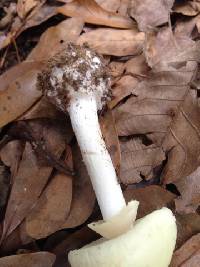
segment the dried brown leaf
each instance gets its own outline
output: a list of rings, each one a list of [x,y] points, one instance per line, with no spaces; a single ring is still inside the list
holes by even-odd
[[[74,168],[76,174],[73,180],[73,188],[72,201],[70,213],[64,224],[62,228],[72,228],[77,226],[80,225],[86,221],[91,214],[93,210],[95,202],[95,195],[90,181],[90,177],[88,176],[86,168],[82,160],[82,157],[79,149],[77,145],[72,148],[72,149]]]
[[[128,17],[122,16],[116,13],[112,12],[110,12],[104,9],[93,0],[75,0],[63,6],[58,8],[58,12],[59,12],[67,16],[74,17],[78,17],[82,18],[85,22],[99,25],[103,25],[108,26],[120,28],[131,28],[134,26],[134,22]]]
[[[149,179],[153,177],[153,169],[157,166],[161,165],[163,160],[165,159],[165,155],[161,147],[157,146],[153,144],[151,145],[147,145],[143,144],[141,139],[135,137],[130,140],[126,141],[120,141],[121,153],[121,164],[120,179],[122,183],[127,184],[131,184],[139,182],[143,179]]]
[[[142,31],[145,31],[157,26],[161,25],[167,22],[168,22],[171,9],[173,5],[174,0],[168,0],[164,1],[160,0],[153,0],[155,1],[149,0],[142,0],[144,1],[136,0],[132,0],[131,3],[130,11],[130,15],[137,21],[139,29]]]
[[[197,213],[194,213],[190,214],[176,214],[176,219],[178,231],[177,240],[177,245],[176,245],[178,248],[183,245],[186,241],[194,235],[199,234],[200,232],[200,215],[197,214]]]
[[[111,111],[109,109],[104,116],[100,118],[100,124],[102,132],[103,137],[112,160],[114,166],[118,174],[119,170],[121,161],[121,155],[120,150],[119,141],[117,133],[113,116]]]
[[[83,23],[78,19],[73,18],[66,20],[54,27],[50,28],[42,35],[40,40],[38,44],[31,53],[28,58],[30,61],[25,61],[9,70],[0,77],[0,82],[1,86],[0,91],[0,128],[20,116],[34,104],[42,96],[42,92],[37,89],[36,85],[38,72],[45,66],[40,60],[46,60],[55,54],[66,45],[66,42],[73,41],[78,37],[82,29]]]
[[[159,209],[165,206],[170,206],[176,196],[170,192],[159,186],[155,185],[151,185],[144,188],[127,189],[124,191],[124,195],[126,199],[126,201],[130,201],[133,199],[139,200],[140,204],[138,210],[138,218],[140,218],[148,214],[157,209]]]
[[[27,59],[28,60],[46,60],[53,56],[60,50],[64,48],[68,42],[75,42],[78,38],[83,28],[83,20],[80,18],[72,18],[70,19],[64,20],[64,21],[57,25],[58,26],[48,28],[42,35],[38,44],[29,55]]]
[[[42,97],[39,101],[24,114],[20,117],[19,116],[19,120],[37,119],[40,118],[48,118],[53,119],[60,118],[64,120],[65,120],[66,116],[64,113],[59,110],[51,103],[44,97]]]
[[[86,33],[85,33],[80,36],[78,40],[78,44],[82,44],[86,43],[92,48],[96,51],[102,54],[107,55],[123,56],[132,55],[136,55],[140,53],[142,49],[144,41],[144,33],[136,31],[138,30],[136,29],[127,30],[107,29],[103,28],[99,28]]]
[[[34,26],[37,26],[51,17],[57,14],[56,10],[57,8],[48,4],[43,4],[45,5],[36,5],[32,12],[27,16],[25,21],[20,19],[19,17],[15,17],[15,20],[12,25],[11,28],[10,32],[9,32],[5,35],[1,36],[0,41],[0,49],[4,48],[8,45],[25,30]]]
[[[103,0],[95,0],[95,2],[96,2],[104,9],[111,12],[115,12],[119,9],[120,5],[120,2],[122,1],[118,0],[109,0],[111,1]]]
[[[7,199],[10,187],[10,176],[8,171],[4,165],[0,164],[0,213],[2,208],[3,207],[4,207],[7,201]],[[0,231],[0,237],[1,235],[1,229]],[[1,217],[0,220],[1,222]]]
[[[24,62],[17,66],[16,66],[9,70],[4,74],[0,76],[0,82],[1,86],[0,91],[0,127],[2,127],[8,123],[14,120],[26,111],[30,107],[40,98],[42,93],[36,89],[36,85],[37,75],[41,69],[43,64],[40,62]],[[12,76],[12,79],[9,78]]]
[[[184,34],[179,34],[181,33],[176,31],[174,35],[173,33],[169,27],[164,27],[159,31],[157,33],[152,31],[148,33],[146,37],[145,48],[145,55],[149,66],[154,67],[161,62],[162,62],[163,65],[165,62],[171,61],[176,62],[176,56],[186,49],[186,50],[190,48],[189,47],[194,45],[194,42],[188,37]]]
[[[21,223],[24,218],[28,215],[35,204],[43,189],[47,182],[52,171],[52,166],[49,166],[44,160],[40,160],[36,155],[31,145],[27,143],[24,150],[23,154],[16,177],[15,176],[14,181],[10,195],[5,216],[4,224],[3,239],[7,236]],[[44,146],[48,143],[48,147],[50,151],[58,157],[60,156],[63,151],[65,147],[65,142],[64,137],[61,133],[59,128],[54,125],[44,125],[43,127],[35,124],[34,132],[35,130],[42,134],[45,141]]]
[[[180,213],[191,213],[196,212],[197,209],[200,203],[200,168],[198,167],[196,171],[195,171],[184,179],[182,179],[176,183],[176,185],[181,195],[178,199],[175,200],[176,208],[177,212]]]
[[[193,0],[195,1],[176,1],[176,2],[173,9],[175,12],[180,13],[187,16],[194,16],[198,14],[200,10],[200,4],[198,0]]]
[[[17,11],[18,15],[21,19],[25,18],[28,13],[32,11],[32,9],[33,9],[38,5],[40,5],[46,1],[47,0],[25,0],[27,1],[22,0],[18,0],[17,5]]]
[[[108,104],[110,108],[112,108],[116,106],[122,99],[132,94],[133,89],[138,83],[138,79],[135,77],[130,76],[128,75],[124,75],[122,78],[115,83],[112,89],[112,99]]]
[[[199,265],[200,261],[200,249],[198,250],[185,262],[180,266],[184,267],[195,267]]]
[[[52,251],[56,256],[57,258],[56,257],[55,267],[70,267],[69,263],[68,262],[68,258],[67,256],[70,250],[78,249],[90,243],[95,240],[100,236],[95,232],[91,230],[91,229],[86,226],[85,226],[78,230],[68,236],[66,236],[66,238],[55,247],[54,247]]]
[[[29,236],[35,239],[43,238],[61,229],[68,216],[70,209],[71,205],[72,193],[72,177],[62,174],[57,174],[50,182],[45,190],[34,208],[31,212],[26,218],[25,222],[26,226],[26,231]],[[40,227],[37,226],[40,225]]]
[[[199,251],[200,245],[200,234],[198,234],[193,236],[182,246],[182,247],[175,251],[175,253],[174,253],[170,267],[183,267],[181,266],[187,267],[185,266],[192,267],[197,267],[199,262],[200,261],[196,262],[196,265],[192,265],[194,264],[190,262],[190,260],[194,260],[193,257],[196,256],[195,254],[197,251],[200,257]]]
[[[26,266],[33,267],[52,267],[54,262],[55,262],[55,255],[51,253],[47,252],[38,252],[36,253],[24,254],[9,256],[0,258],[0,266],[3,267],[12,267],[10,266],[17,267],[28,267]]]
[[[17,140],[14,140],[5,145],[0,151],[0,156],[1,160],[4,164],[10,168],[11,178],[11,185],[13,182],[13,180],[16,175],[22,155],[24,147],[21,141]]]
[[[132,90],[132,95],[125,103],[120,106],[115,107],[114,112],[117,128],[119,136],[128,136],[138,134],[145,134],[158,146],[162,148],[168,156],[168,161],[162,174],[162,179],[166,184],[179,179],[188,175],[198,167],[199,163],[200,144],[199,133],[200,126],[198,117],[199,111],[197,91],[190,89],[190,82],[194,79],[197,67],[195,59],[198,60],[199,48],[197,43],[194,47],[190,47],[174,57],[170,60],[162,61],[149,74],[147,78]]]

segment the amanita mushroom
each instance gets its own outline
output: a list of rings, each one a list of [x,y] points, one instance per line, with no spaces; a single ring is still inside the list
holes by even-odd
[[[110,81],[107,75],[106,68],[101,57],[88,48],[75,45],[69,44],[67,48],[49,61],[48,68],[39,75],[39,84],[47,98],[63,111],[69,114],[72,126],[82,153],[83,160],[86,166],[104,219],[106,220],[119,213],[126,204],[119,184],[116,175],[110,156],[106,148],[101,132],[98,121],[98,116],[97,112],[103,108],[109,95],[110,87]]]
[[[88,48],[75,45],[69,44],[67,48],[50,60],[46,69],[39,75],[38,84],[48,99],[64,112],[69,114],[72,126],[82,153],[82,157],[91,180],[104,221],[96,224],[91,224],[90,227],[102,235],[104,238],[111,239],[98,245],[92,245],[79,251],[71,252],[69,257],[72,267],[77,267],[81,266],[86,267],[94,266],[99,267],[113,266],[126,267],[132,266],[137,267],[167,267],[169,263],[175,245],[176,233],[176,227],[175,220],[171,212],[167,209],[161,210],[149,215],[142,220],[133,225],[137,213],[138,201],[130,201],[127,206],[113,166],[111,158],[106,148],[101,132],[98,121],[98,111],[102,109],[108,99],[110,91],[110,82],[104,62],[103,58]],[[138,240],[141,235],[149,241],[142,241],[149,246],[159,245],[166,253],[159,262],[155,266],[155,254],[162,253],[161,249],[156,249],[153,256],[147,257],[149,260],[149,265],[138,265],[139,257],[146,257],[139,248],[137,252],[133,258],[134,251],[130,251],[138,244],[133,245],[134,242],[138,243],[141,248],[141,241]],[[105,250],[110,250],[111,254],[116,257],[115,264],[110,260],[103,259],[109,252]],[[126,263],[122,265],[122,260],[117,260],[124,258],[124,253],[126,253]],[[157,221],[154,223],[155,218],[160,220],[161,226]],[[162,236],[154,236],[156,231]],[[146,254],[147,248],[143,250]],[[145,224],[148,224],[144,230]],[[165,245],[161,244],[165,241]]]

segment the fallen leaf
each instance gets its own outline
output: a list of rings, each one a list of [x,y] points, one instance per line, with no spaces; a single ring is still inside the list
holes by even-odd
[[[121,160],[121,156],[120,151],[119,141],[117,133],[113,116],[111,110],[108,110],[104,116],[100,118],[100,125],[103,137],[106,144],[106,146],[110,155],[114,166],[118,174],[119,172]]]
[[[119,8],[120,6],[120,2],[122,1],[118,0],[112,0],[108,1],[104,0],[96,0],[95,3],[96,1],[99,5],[100,6],[104,9],[111,12],[116,12]]]
[[[109,71],[112,77],[118,77],[122,76],[123,73],[125,68],[125,64],[123,62],[113,61],[111,63],[110,61],[109,67]]]
[[[119,102],[128,96],[130,96],[132,93],[133,89],[138,83],[139,82],[137,78],[129,75],[125,75],[113,85],[112,90],[112,99],[108,104],[110,108],[114,108]]]
[[[124,191],[124,195],[127,202],[128,202],[134,199],[134,200],[138,200],[140,202],[138,210],[138,218],[140,218],[152,212],[165,206],[170,206],[176,196],[170,192],[166,190],[160,186],[155,185],[151,185],[146,187],[142,188],[129,189],[129,188]]]
[[[46,0],[45,1],[37,0],[25,0],[27,1],[22,0],[18,0],[17,5],[17,12],[19,16],[21,19],[25,18],[28,13],[34,8],[38,5],[40,5],[46,1]]]
[[[84,226],[84,227],[80,229],[66,237],[63,241],[53,248],[51,252],[55,254],[56,256],[56,258],[55,267],[70,267],[69,263],[68,262],[68,258],[67,256],[70,250],[78,249],[84,246],[97,239],[97,237],[99,237],[96,232],[92,231],[91,229],[86,226]]]
[[[192,61],[198,53],[199,49],[197,43],[195,46],[191,47],[172,58],[172,62],[168,61],[162,61],[149,73],[147,77],[132,90],[132,95],[123,103],[114,108],[114,115],[119,136],[131,136],[141,134],[148,135],[151,141],[154,141],[157,146],[161,146],[168,158],[168,160],[162,174],[162,181],[165,183],[170,183],[188,175],[198,167],[199,163],[198,156],[200,152],[200,142],[198,134],[199,124],[198,116],[199,112],[198,99],[195,90],[190,89],[191,81],[194,79],[197,68],[196,62]],[[157,143],[158,134],[160,135]],[[153,139],[154,132],[156,134]]]
[[[74,168],[76,174],[73,180],[73,188],[72,201],[70,213],[68,217],[62,227],[63,228],[73,228],[82,224],[86,221],[91,214],[93,210],[95,203],[95,195],[90,181],[90,177],[88,176],[86,168],[82,160],[82,155],[81,157],[80,151],[77,145],[72,147],[73,160]]]
[[[159,26],[169,21],[169,16],[174,0],[168,0],[164,1],[160,0],[153,0],[155,1],[150,0],[146,0],[142,1],[138,0],[132,0],[131,3],[130,11],[130,15],[137,21],[139,29],[142,31],[146,31],[154,27]]]
[[[154,144],[148,145],[143,144],[141,139],[136,137],[129,140],[120,142],[121,154],[121,160],[120,179],[122,183],[126,184],[130,184],[137,183],[144,179],[148,180],[153,177],[153,169],[157,166],[161,165],[165,159],[165,155],[162,149]]]
[[[187,16],[194,16],[198,14],[200,10],[200,5],[199,1],[195,1],[197,0],[193,1],[176,1],[174,7],[173,6],[173,11],[178,12],[176,13],[180,13]]]
[[[122,16],[116,13],[112,12],[110,12],[104,9],[93,0],[75,0],[63,6],[58,8],[58,12],[59,12],[67,16],[74,17],[78,17],[82,18],[85,22],[99,25],[103,25],[112,27],[123,28],[131,28],[136,24],[128,17]]]
[[[0,82],[1,86],[0,91],[0,127],[2,127],[8,123],[14,120],[23,114],[27,110],[37,101],[39,100],[42,95],[42,92],[38,90],[36,85],[37,81],[37,75],[45,65],[40,60],[46,60],[50,57],[54,55],[61,49],[66,45],[66,42],[73,41],[78,37],[82,28],[82,22],[78,19],[73,18],[66,20],[54,27],[50,28],[42,35],[40,40],[38,44],[29,56],[27,60],[23,62],[19,65],[12,68],[2,75],[0,77]],[[48,46],[50,49],[46,50]]]
[[[11,141],[3,147],[0,151],[0,156],[1,160],[4,164],[10,168],[11,177],[10,178],[10,183],[13,184],[13,180],[16,175],[22,155],[24,148],[24,146],[22,142],[18,140],[13,140],[15,141]]]
[[[185,267],[195,267],[199,264],[200,260],[200,249],[196,251],[191,257],[192,258],[190,258],[180,266]]]
[[[196,171],[195,171],[184,179],[182,179],[176,183],[177,188],[179,191],[181,195],[178,199],[175,200],[176,208],[177,212],[180,213],[191,213],[196,212],[197,209],[200,203],[200,168],[198,167]]]
[[[20,266],[21,267],[28,267],[26,266],[33,267],[52,267],[54,262],[55,262],[55,255],[51,253],[47,252],[39,252],[35,253],[25,254],[9,256],[0,258],[0,263],[1,267],[12,267],[10,266],[16,267]]]
[[[64,48],[68,42],[75,42],[78,38],[83,28],[83,20],[80,18],[72,18],[70,19],[64,20],[64,21],[57,25],[58,26],[48,28],[42,35],[38,44],[32,51],[29,55],[27,59],[28,61],[31,60],[46,60],[55,55],[56,53]]]
[[[149,70],[149,68],[147,64],[146,59],[144,55],[145,54],[141,54],[141,55],[136,56],[132,58],[125,63],[125,69],[126,73],[130,75],[131,74],[135,76],[135,77],[139,76],[140,77],[146,76]]]
[[[39,160],[33,150],[32,146],[28,142],[26,144],[18,170],[16,177],[14,178],[14,182],[11,191],[5,215],[3,235],[2,239],[9,235],[22,221],[30,212],[44,188],[47,182],[52,171],[53,167],[48,165],[45,160]],[[43,140],[45,140],[46,144],[48,143],[49,150],[58,157],[61,155],[65,147],[65,141],[63,135],[60,133],[59,128],[55,128],[55,125],[44,125],[41,127],[35,124],[34,131],[42,131],[43,136]]]
[[[56,6],[52,6],[48,4],[43,4],[45,5],[36,5],[32,12],[27,16],[25,21],[20,19],[19,17],[15,17],[15,19],[11,27],[11,28],[10,32],[9,32],[1,38],[0,39],[0,50],[8,45],[14,40],[24,31],[29,28],[36,26],[47,20],[51,17],[57,14],[56,10],[57,8]]]
[[[176,58],[177,54],[181,54],[181,52],[188,49],[192,46],[194,45],[194,43],[190,38],[185,35],[182,35],[176,31],[174,35],[173,33],[169,27],[164,27],[159,31],[157,33],[153,31],[149,32],[146,36],[145,49],[145,54],[147,61],[149,65],[150,66],[155,68],[158,63],[158,66],[161,61],[163,65],[166,61],[171,61],[176,62]]]
[[[0,127],[2,127],[10,122],[14,120],[22,114],[36,102],[40,98],[42,93],[38,90],[36,88],[37,75],[41,69],[43,64],[40,62],[24,62],[19,65],[7,71],[5,74],[1,75],[0,80],[1,87],[0,92]],[[13,79],[10,80],[9,78],[13,73]],[[28,69],[24,72],[23,72],[26,67]]]
[[[196,252],[200,253],[199,252],[200,244],[200,234],[198,234],[193,236],[189,239],[189,240],[185,242],[183,246],[177,250],[175,252],[173,256],[172,261],[170,267],[180,267],[185,266],[183,267],[189,266],[187,267],[198,266],[199,261],[195,263],[198,263],[195,265],[189,264],[188,260],[190,261],[194,257]]]
[[[61,229],[63,225],[67,218],[70,211],[72,195],[72,177],[62,174],[56,174],[50,182],[38,201],[36,205],[31,212],[25,219],[26,229],[27,234],[34,239],[38,239],[43,238]],[[40,227],[37,226],[40,225]]]
[[[33,9],[31,13],[27,18],[25,23],[23,23],[19,29],[15,29],[14,24],[13,27],[14,28],[13,30],[17,31],[17,35],[19,36],[22,32],[29,28],[37,26],[41,24],[50,18],[57,14],[57,7],[55,6],[50,5],[47,3],[45,3],[45,4],[37,6]]]
[[[6,204],[9,191],[10,187],[10,176],[8,171],[5,167],[5,166],[1,164],[0,167],[0,212],[2,212],[2,209],[5,205]],[[1,217],[0,220],[1,222]],[[1,233],[0,235],[1,237]]]
[[[77,42],[81,45],[85,43],[86,43],[97,52],[106,55],[122,56],[131,55],[135,55],[139,54],[142,50],[143,45],[144,41],[144,33],[140,32],[139,32],[135,29],[127,30],[107,29],[103,28],[99,28],[83,34],[79,37],[79,38]]]
[[[175,34],[176,38],[180,38],[179,37],[183,39],[185,36],[185,39],[190,38],[193,40],[196,38],[193,35],[194,29],[195,31],[195,26],[197,27],[200,17],[200,15],[197,16],[188,20],[181,20],[181,18],[178,22],[177,20],[177,24],[174,30],[174,36]]]
[[[199,215],[196,213],[193,213],[189,214],[176,214],[176,220],[178,232],[177,237],[177,242],[176,247],[178,248],[182,246],[186,241],[194,235],[195,235],[200,233],[200,215]]]
[[[65,120],[66,116],[64,113],[59,110],[51,103],[44,97],[42,97],[39,101],[24,114],[20,117],[19,116],[19,120],[25,120],[43,118],[48,118],[53,119],[60,118],[64,120]]]

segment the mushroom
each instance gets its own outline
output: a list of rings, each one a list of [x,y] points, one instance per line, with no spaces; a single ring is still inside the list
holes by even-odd
[[[119,267],[142,267],[146,266],[153,267],[167,267],[170,261],[175,244],[176,236],[176,226],[174,217],[169,209],[165,209],[157,211],[134,223],[136,217],[138,205],[138,201],[132,201],[126,204],[111,158],[107,150],[103,139],[98,121],[98,111],[101,111],[110,95],[110,80],[107,74],[106,66],[102,57],[87,47],[69,44],[67,48],[59,53],[53,58],[49,60],[47,67],[38,77],[38,85],[48,99],[64,112],[69,114],[72,126],[80,148],[83,160],[85,164],[93,186],[102,215],[103,221],[90,224],[89,227],[103,236],[99,244],[95,243],[69,254],[69,260],[72,267],[77,267],[81,266],[88,267],[110,267],[114,266]],[[137,263],[146,258],[149,263],[148,265]],[[155,246],[155,251],[150,255],[149,251]],[[158,258],[158,263],[154,263],[156,258]],[[111,261],[112,256],[117,258]]]
[[[69,44],[67,48],[58,54],[48,62],[47,67],[38,77],[39,85],[46,97],[60,109],[70,116],[72,127],[77,139],[81,151],[82,157],[87,169],[89,175],[104,219],[107,220],[120,212],[126,205],[121,188],[118,182],[111,158],[106,148],[101,132],[98,120],[98,116],[97,112],[101,110],[105,104],[110,92],[110,80],[107,74],[106,67],[101,57],[87,47],[83,47],[73,44]]]
[[[173,251],[175,247],[177,231],[176,227],[175,218],[170,210],[166,208],[162,208],[151,213],[143,218],[136,221],[132,229],[121,235],[110,240],[103,238],[84,247],[78,250],[71,251],[68,256],[69,261],[72,267],[168,267],[170,263]]]

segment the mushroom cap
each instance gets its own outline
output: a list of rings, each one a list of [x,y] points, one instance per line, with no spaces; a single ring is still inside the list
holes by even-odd
[[[110,80],[106,66],[103,57],[99,55],[89,48],[85,46],[81,46],[69,43],[65,49],[61,51],[48,61],[46,69],[41,72],[38,76],[38,85],[39,89],[43,91],[44,95],[54,104],[60,109],[65,112],[66,112],[72,99],[75,98],[90,94],[94,95],[97,102],[97,106],[98,110],[101,110],[106,101],[109,96],[110,92]]]
[[[71,251],[68,256],[70,263],[72,267],[121,267],[168,267],[170,263],[175,246],[177,233],[175,218],[170,210],[166,208],[154,211],[154,212],[136,221],[132,229],[125,233],[111,240],[107,240],[103,238],[88,245],[78,250]]]

